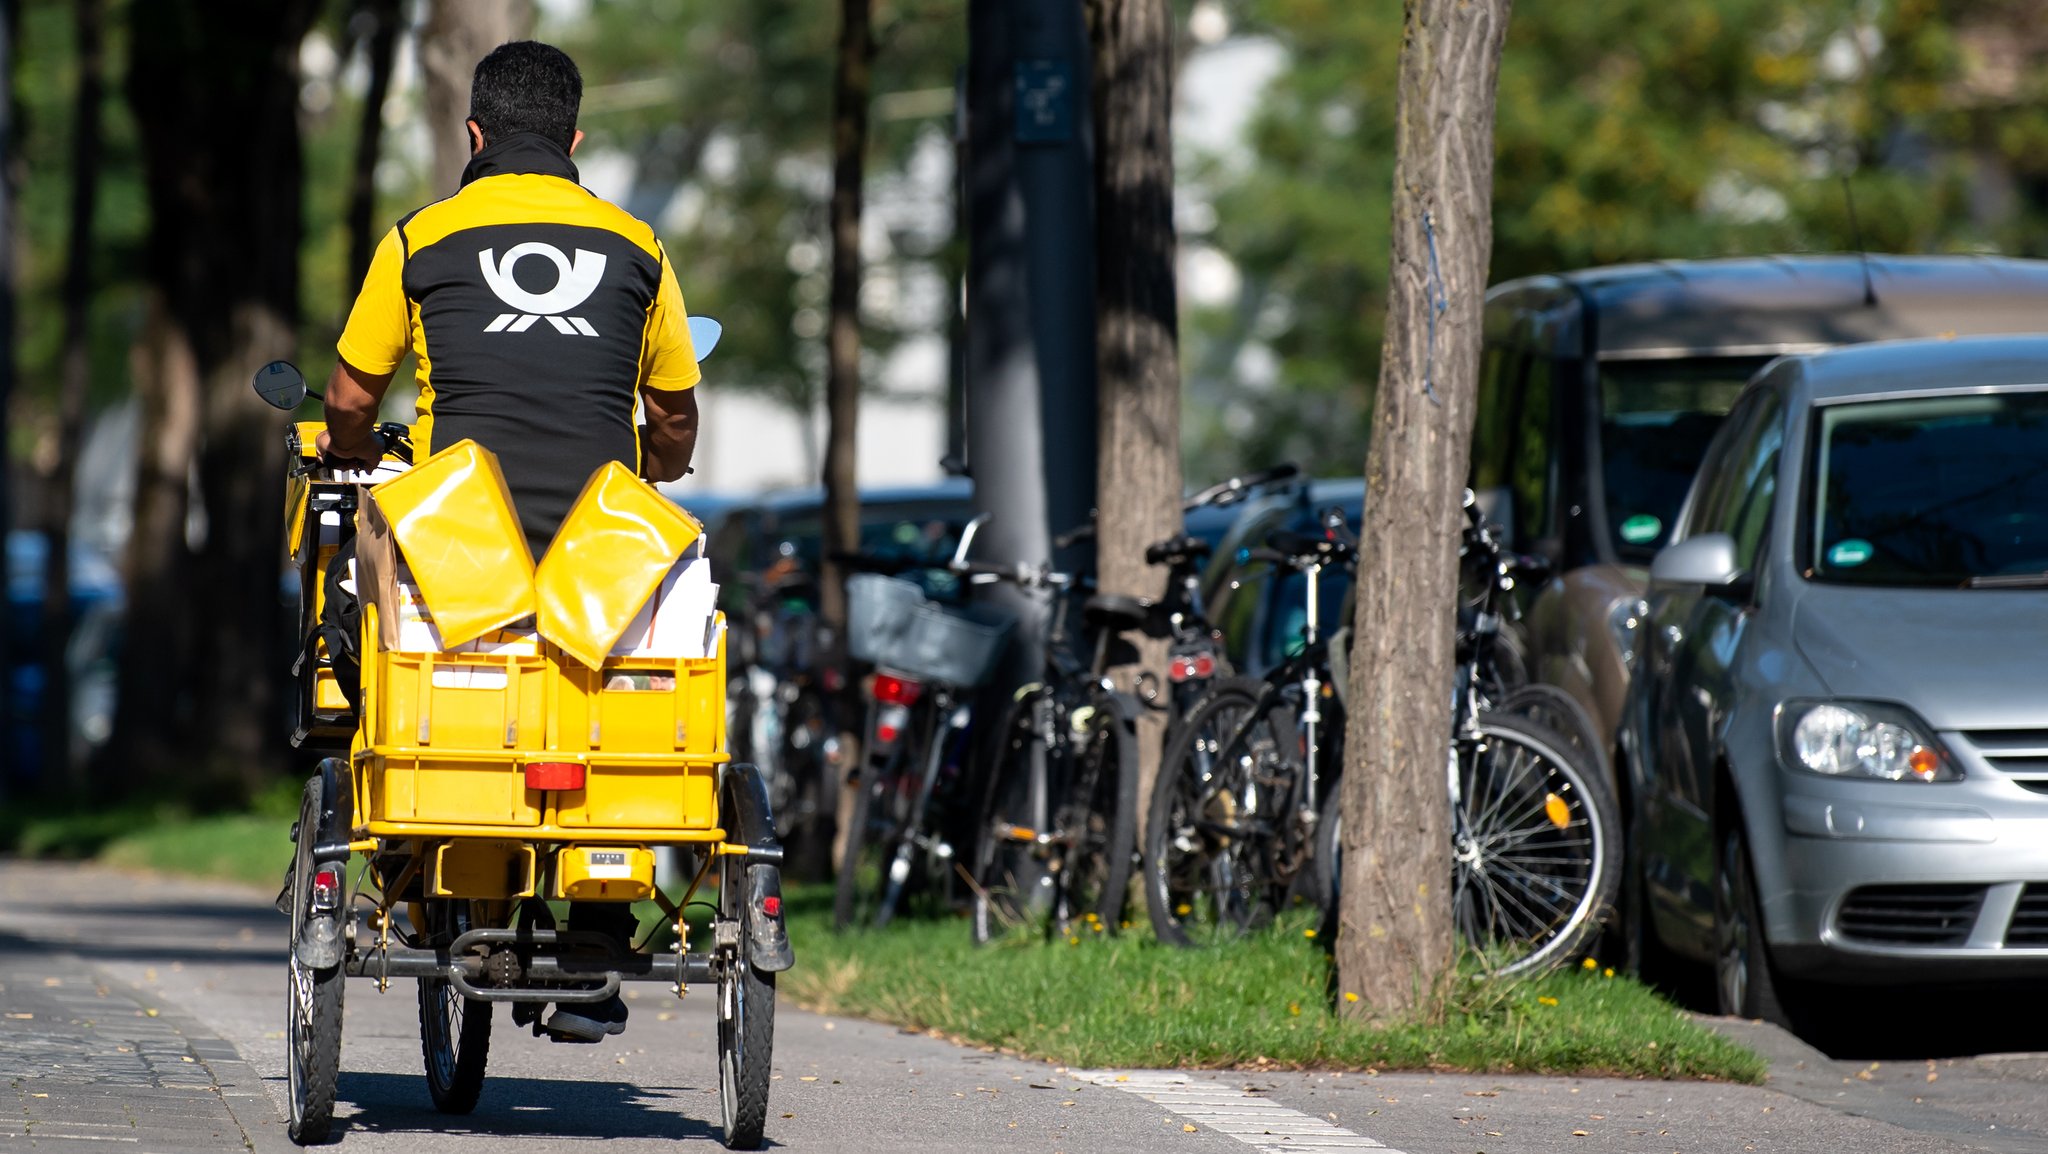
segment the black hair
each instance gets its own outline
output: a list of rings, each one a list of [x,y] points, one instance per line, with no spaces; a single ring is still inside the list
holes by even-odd
[[[539,134],[568,149],[575,133],[582,92],[581,73],[569,55],[550,45],[530,40],[504,43],[478,62],[473,78],[469,118],[475,120],[489,143],[523,131]]]

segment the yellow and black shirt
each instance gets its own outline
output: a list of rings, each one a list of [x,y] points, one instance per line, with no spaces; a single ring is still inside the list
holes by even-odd
[[[633,414],[637,389],[680,390],[695,387],[700,377],[673,268],[649,226],[579,186],[576,168],[563,148],[539,135],[514,134],[475,155],[455,196],[423,207],[401,220],[379,245],[337,346],[343,361],[368,374],[390,373],[409,349],[416,355],[420,394],[414,438],[417,455],[473,438],[498,456],[536,559],[541,555],[588,477],[606,461],[640,464]]]

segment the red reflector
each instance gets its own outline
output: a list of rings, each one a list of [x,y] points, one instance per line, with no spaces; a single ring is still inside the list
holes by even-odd
[[[1202,654],[1193,660],[1193,676],[1200,678],[1208,678],[1216,672],[1216,664],[1214,658],[1207,654]]]
[[[772,917],[779,917],[781,910],[781,900],[779,896],[767,896],[762,899],[761,908],[766,915]]]
[[[873,694],[876,700],[889,704],[910,705],[915,703],[922,694],[921,683],[885,673],[878,673],[874,679]]]
[[[315,874],[314,885],[318,888],[328,890],[337,890],[340,884],[339,877],[336,871],[329,869],[322,869]]]
[[[899,727],[885,723],[877,724],[876,739],[879,744],[893,744],[899,739],[901,731]]]
[[[526,787],[530,789],[549,790],[582,790],[585,786],[585,766],[579,763],[536,762],[527,764],[524,768]]]
[[[1174,658],[1169,664],[1169,679],[1175,683],[1186,682],[1193,674],[1193,663],[1185,658]]]

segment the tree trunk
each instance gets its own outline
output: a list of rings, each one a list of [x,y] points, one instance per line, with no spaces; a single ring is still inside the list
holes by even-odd
[[[297,319],[302,171],[298,117],[297,50],[317,10],[316,0],[212,0],[204,5],[137,5],[130,9],[133,32],[127,95],[138,126],[151,228],[144,263],[150,310],[136,378],[144,428],[128,569],[129,614],[114,740],[104,763],[116,785],[170,774],[187,790],[224,799],[260,786],[280,763],[282,719],[277,703],[290,658],[279,592],[282,442],[279,416],[255,397],[247,382],[257,365],[292,353]]]
[[[1096,0],[1094,70],[1097,138],[1096,195],[1099,409],[1097,570],[1101,592],[1158,597],[1164,575],[1143,560],[1146,546],[1181,530],[1180,377],[1177,356],[1176,236],[1173,215],[1174,170],[1171,131],[1174,67],[1174,22],[1168,0]],[[1157,771],[1166,717],[1149,709],[1139,718],[1140,799],[1149,799]],[[1165,686],[1166,640],[1140,641],[1141,667]]]
[[[1396,157],[1388,311],[1366,475],[1367,499],[1362,531],[1342,806],[1342,899],[1336,951],[1345,1009],[1360,1016],[1400,1015],[1430,993],[1453,957],[1446,764],[1454,644],[1460,493],[1466,477],[1481,343],[1481,316],[1491,243],[1491,199],[1496,79],[1511,0],[1407,0],[1398,80]],[[1430,321],[1436,300],[1448,306]]]
[[[833,192],[830,207],[831,252],[826,395],[828,426],[822,473],[824,554],[820,592],[820,617],[831,634],[835,657],[844,657],[847,614],[844,568],[832,560],[834,553],[858,551],[860,514],[857,481],[857,430],[862,348],[859,312],[864,165],[874,50],[870,0],[841,0],[833,117]],[[841,708],[843,765],[859,765],[859,740],[850,723],[859,707],[855,688],[847,686]],[[850,791],[838,790],[839,830],[845,830]]]
[[[98,185],[104,69],[102,30],[103,10],[100,0],[75,0],[74,16],[79,71],[74,103],[66,274],[62,287],[63,341],[55,459],[47,488],[44,531],[48,545],[41,633],[44,695],[41,702],[43,779],[47,787],[60,785],[73,794],[83,794],[83,781],[74,780],[70,738],[70,681],[66,655],[73,628],[70,600],[70,526],[75,500],[77,460],[91,380],[90,322],[93,293],[93,224]]]
[[[384,123],[384,108],[391,83],[398,39],[403,23],[402,0],[364,0],[357,11],[368,24],[362,35],[369,75],[361,113],[346,221],[349,239],[347,284],[352,290],[363,283],[380,231],[375,227],[376,171],[380,157]]]
[[[11,444],[10,426],[11,398],[16,376],[15,329],[16,241],[20,216],[18,199],[23,173],[16,145],[20,115],[20,102],[14,81],[17,69],[21,3],[17,0],[0,0],[0,548],[12,526],[14,500],[11,459],[4,449]],[[0,800],[11,794],[16,785],[31,780],[12,754],[11,735],[0,735]],[[17,653],[12,620],[0,620],[0,671],[14,670]],[[16,715],[12,676],[0,675],[0,719],[12,720]]]
[[[419,48],[425,83],[425,112],[433,143],[432,188],[437,196],[453,195],[471,154],[471,142],[464,124],[468,114],[470,92],[476,64],[498,45],[530,35],[534,17],[533,0],[429,0]]]

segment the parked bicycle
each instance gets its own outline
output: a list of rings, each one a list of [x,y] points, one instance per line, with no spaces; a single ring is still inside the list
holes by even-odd
[[[1510,595],[1519,580],[1541,577],[1543,562],[1510,554],[1481,516],[1468,490],[1461,560],[1470,598],[1461,602],[1452,743],[1447,763],[1453,849],[1452,900],[1457,931],[1492,973],[1509,974],[1537,971],[1579,956],[1597,935],[1618,893],[1621,869],[1619,808],[1609,779],[1598,756],[1599,743],[1575,701],[1545,686],[1513,686],[1503,675],[1496,648],[1503,614],[1515,611]]]
[[[748,581],[748,609],[738,616],[744,627],[734,631],[728,703],[733,756],[760,767],[789,863],[786,872],[799,878],[821,880],[829,873],[834,808],[840,775],[841,744],[832,706],[844,672],[821,659],[831,642],[815,611],[816,581],[806,570],[788,563]],[[786,560],[794,550],[785,542]]]
[[[1250,555],[1302,575],[1305,602],[1300,646],[1263,678],[1220,678],[1203,693],[1166,745],[1148,816],[1143,890],[1157,937],[1178,946],[1238,935],[1267,923],[1297,891],[1319,906],[1334,883],[1311,873],[1322,812],[1332,799],[1341,765],[1341,708],[1335,695],[1329,638],[1321,627],[1321,582],[1326,569],[1354,567],[1356,553],[1326,519],[1322,538],[1280,531]]]
[[[861,572],[848,579],[848,653],[876,667],[869,685],[870,710],[836,884],[835,923],[841,930],[862,924],[887,925],[916,891],[939,890],[955,859],[955,849],[942,833],[941,809],[958,791],[972,739],[972,693],[987,683],[1009,638],[1012,622],[984,606],[948,604],[931,599],[917,582],[877,572]],[[946,569],[966,573],[971,534],[964,535]],[[898,567],[900,572],[936,567],[912,564]]]

